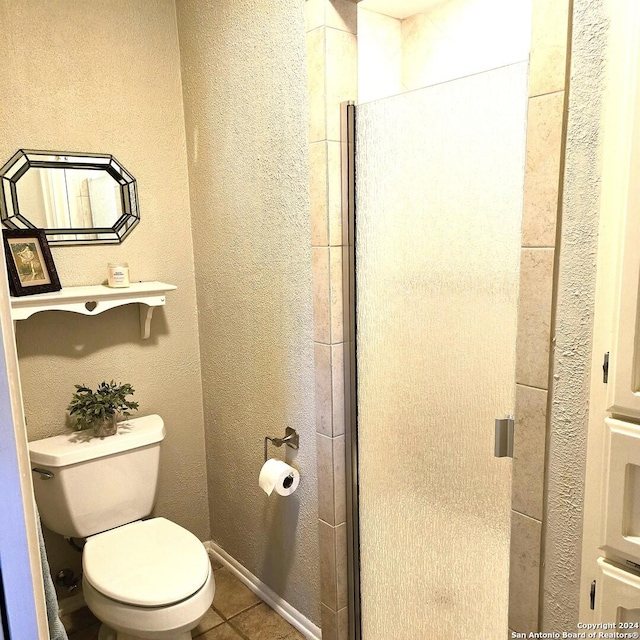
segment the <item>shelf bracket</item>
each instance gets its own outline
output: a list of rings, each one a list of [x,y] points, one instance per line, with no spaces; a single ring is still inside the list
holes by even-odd
[[[139,306],[140,323],[141,339],[148,339],[150,336],[150,330],[151,322],[153,314],[155,307],[146,305],[141,303]]]

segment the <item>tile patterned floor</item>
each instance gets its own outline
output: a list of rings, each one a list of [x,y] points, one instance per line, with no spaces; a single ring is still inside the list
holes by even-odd
[[[216,588],[213,604],[198,626],[192,633],[194,639],[203,640],[304,640],[304,636],[263,602],[230,572],[214,561],[213,565]],[[63,616],[62,621],[71,640],[97,640],[100,623],[86,607],[76,612]]]

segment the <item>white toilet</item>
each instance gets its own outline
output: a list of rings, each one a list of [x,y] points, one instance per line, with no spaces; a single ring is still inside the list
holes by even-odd
[[[83,553],[83,590],[86,604],[103,623],[99,640],[187,640],[192,638],[191,630],[196,627],[211,605],[215,589],[213,575],[205,547],[192,533],[164,518],[142,519],[150,514],[155,500],[158,474],[160,444],[165,434],[164,423],[159,416],[154,415],[122,422],[116,435],[101,439],[81,432],[49,438],[29,443],[36,499],[43,523],[50,529],[68,538],[87,538]]]

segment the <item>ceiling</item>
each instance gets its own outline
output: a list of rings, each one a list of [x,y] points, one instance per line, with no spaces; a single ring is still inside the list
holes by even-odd
[[[438,5],[442,4],[448,0],[363,0],[359,3],[359,7],[396,18],[403,19],[418,13],[423,13]]]

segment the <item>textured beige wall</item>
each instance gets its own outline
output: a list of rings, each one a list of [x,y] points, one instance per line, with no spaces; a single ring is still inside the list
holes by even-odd
[[[29,436],[32,440],[63,432],[65,409],[76,382],[94,385],[104,378],[126,379],[134,385],[142,414],[157,413],[164,417],[168,433],[163,447],[157,511],[191,530],[202,539],[209,539],[209,525],[203,428],[202,401],[184,125],[175,8],[172,0],[119,0],[86,3],[69,0],[0,0],[0,19],[4,36],[0,45],[0,132],[0,159],[3,163],[17,148],[112,152],[138,180],[142,220],[121,246],[59,247],[52,250],[63,285],[93,284],[105,280],[107,261],[128,259],[133,280],[161,280],[178,285],[178,290],[167,295],[167,306],[155,312],[150,340],[140,339],[137,305],[122,307],[93,318],[60,312],[40,314],[18,324],[17,339]],[[53,571],[74,558],[63,557],[61,537],[50,535],[49,539]]]
[[[541,631],[574,630],[578,617],[581,558],[584,479],[588,418],[599,214],[602,140],[602,102],[609,19],[608,8],[604,0],[574,0],[570,98],[567,131],[561,242],[559,264],[556,321],[556,344],[553,364],[554,384],[548,448],[548,478],[541,625]]]
[[[403,92],[402,77],[402,66],[403,62],[402,47],[402,20],[358,7],[357,19],[358,87],[357,97],[359,105],[370,101],[398,94]]]
[[[305,52],[303,3],[297,0],[276,0],[266,3],[255,0],[177,0],[181,48],[202,359],[212,539],[311,620],[319,622],[317,507],[314,405],[313,335],[308,186],[307,120],[305,88]],[[287,424],[300,431],[300,451],[270,449],[275,456],[284,456],[300,469],[302,479],[297,493],[287,499],[264,495],[256,482],[263,460],[263,436],[282,435]]]

